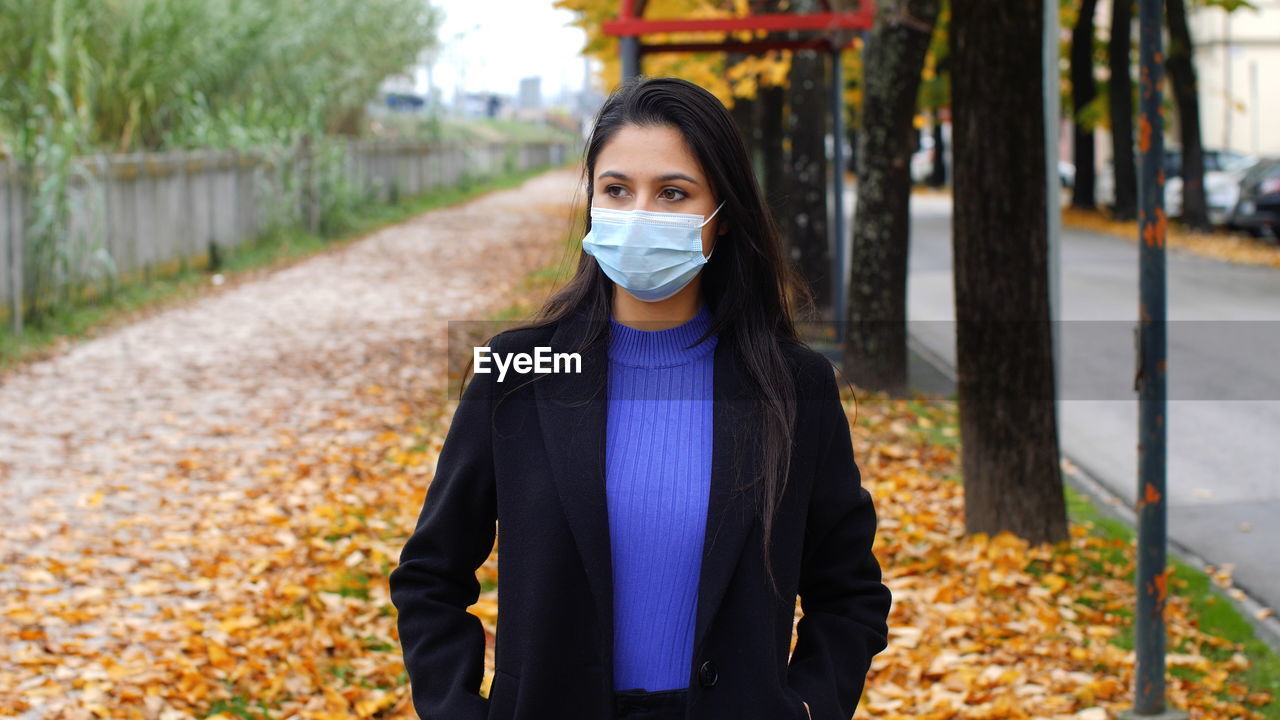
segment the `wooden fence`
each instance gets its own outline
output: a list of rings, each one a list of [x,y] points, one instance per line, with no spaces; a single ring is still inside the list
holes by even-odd
[[[319,182],[297,183],[311,161],[296,149],[261,149],[250,152],[208,150],[89,156],[73,161],[73,176],[68,185],[69,210],[68,231],[58,251],[71,260],[66,273],[76,278],[121,277],[173,267],[182,262],[207,258],[211,250],[231,249],[259,237],[272,223],[314,225],[314,207],[327,186]],[[339,161],[330,165],[330,182],[336,174],[364,197],[382,202],[457,183],[464,178],[481,179],[507,172],[562,165],[577,148],[565,143],[442,144],[406,141],[350,141],[340,148]],[[27,236],[29,204],[13,162],[0,160],[0,315],[11,317],[15,309],[29,302],[32,248]]]

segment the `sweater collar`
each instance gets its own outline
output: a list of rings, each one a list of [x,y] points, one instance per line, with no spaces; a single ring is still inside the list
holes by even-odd
[[[716,336],[712,335],[703,343],[690,347],[695,342],[710,328],[714,318],[704,301],[694,317],[682,324],[671,328],[649,331],[629,327],[610,319],[609,358],[611,362],[640,367],[665,367],[689,363],[713,350],[716,344]]]

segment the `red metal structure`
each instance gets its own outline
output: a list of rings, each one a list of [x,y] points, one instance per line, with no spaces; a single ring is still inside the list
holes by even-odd
[[[603,23],[604,33],[622,38],[623,77],[635,75],[639,65],[628,73],[629,60],[643,54],[658,52],[703,52],[707,51],[758,52],[775,49],[816,49],[839,50],[848,46],[857,32],[870,28],[874,18],[873,8],[868,0],[852,3],[856,9],[833,11],[829,0],[821,0],[823,12],[799,14],[793,13],[755,13],[754,9],[762,4],[757,0],[750,3],[753,12],[745,16],[728,18],[644,18],[645,0],[622,0],[619,19]],[[643,44],[637,41],[641,35],[657,33],[707,31],[727,32],[759,30],[775,33],[808,32],[817,35],[806,39],[771,37],[758,40],[697,43]],[[634,49],[628,48],[628,39],[635,43]]]
[[[838,10],[832,8],[833,0],[818,0],[822,11],[814,13],[756,13],[765,4],[760,0],[750,0],[748,15],[724,18],[644,18],[645,0],[622,0],[619,19],[603,23],[603,33],[619,37],[623,81],[639,73],[642,54],[665,52],[732,52],[749,54],[782,49],[826,50],[831,62],[831,94],[833,163],[832,182],[834,206],[833,241],[833,305],[837,344],[843,341],[845,320],[844,265],[845,246],[844,223],[842,124],[843,82],[841,67],[841,54],[857,35],[871,28],[874,20],[874,6],[870,0],[834,0]],[[648,34],[698,31],[728,32],[747,31],[768,31],[770,36],[746,41],[696,42],[641,44],[641,36]]]

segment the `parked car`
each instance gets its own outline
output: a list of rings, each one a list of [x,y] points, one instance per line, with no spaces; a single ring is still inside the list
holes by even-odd
[[[939,150],[932,128],[925,128],[918,131],[918,149],[910,156],[909,171],[913,184],[927,184],[934,170],[935,164]],[[952,160],[951,127],[949,123],[942,123],[942,146],[941,151],[944,170],[944,184],[950,184],[952,177]]]
[[[1114,159],[1109,159],[1097,168],[1095,178],[1095,202],[1100,207],[1110,207],[1114,205]],[[1180,157],[1175,149],[1165,148],[1165,156],[1164,161],[1166,177],[1166,207],[1167,205],[1168,193],[1167,186],[1169,178],[1180,173],[1181,168]]]
[[[934,165],[935,149],[934,150],[935,141],[931,134],[920,133],[919,144],[919,149],[913,153],[910,159],[910,176],[913,184],[925,184],[932,173]]]
[[[1057,164],[1060,181],[1062,188],[1070,189],[1074,188],[1074,181],[1076,169],[1074,165],[1067,161],[1059,160]]]
[[[1256,236],[1275,239],[1280,228],[1280,158],[1269,158],[1260,161],[1251,167],[1240,182],[1240,196],[1230,215],[1229,227],[1245,230]]]
[[[1208,149],[1204,151],[1206,203],[1210,222],[1216,225],[1226,225],[1239,197],[1240,183],[1246,173],[1258,160],[1255,156],[1245,155],[1231,151]],[[1164,204],[1167,217],[1180,217],[1182,213],[1182,157],[1180,148],[1166,148],[1164,155],[1165,182],[1164,191]],[[1099,206],[1110,206],[1114,204],[1114,166],[1109,160],[1098,172],[1095,188],[1095,199]]]
[[[1205,166],[1204,182],[1208,219],[1213,225],[1224,226],[1228,224],[1230,216],[1240,197],[1240,184],[1249,168],[1258,162],[1258,157],[1226,151],[1205,151]],[[1165,207],[1167,217],[1178,217],[1182,216],[1183,180],[1180,173],[1170,176],[1167,171],[1165,189]],[[1177,156],[1179,171],[1181,157]]]

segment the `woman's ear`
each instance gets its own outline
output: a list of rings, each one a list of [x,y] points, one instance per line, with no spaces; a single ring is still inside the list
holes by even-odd
[[[727,220],[719,223],[718,224],[716,236],[721,236],[725,235],[729,229],[729,223]]]

